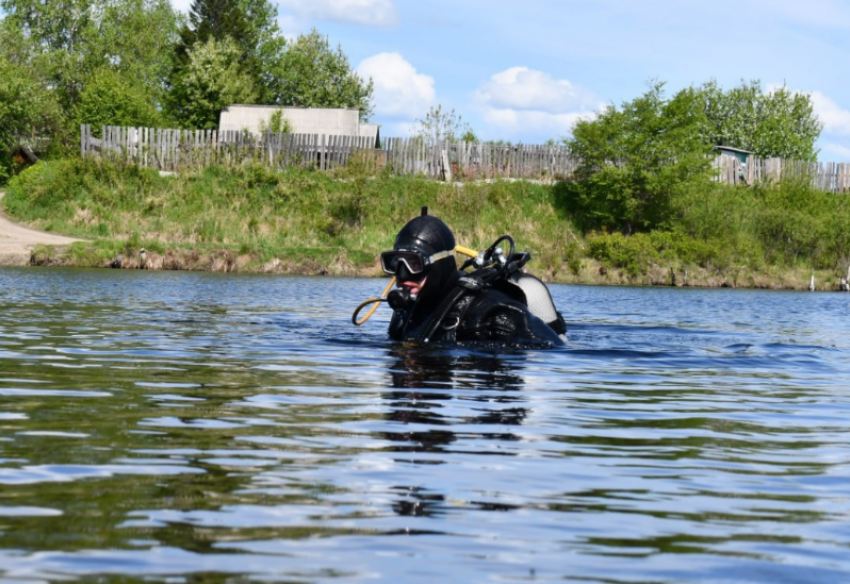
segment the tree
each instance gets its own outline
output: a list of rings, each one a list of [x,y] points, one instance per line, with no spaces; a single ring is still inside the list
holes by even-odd
[[[17,30],[10,27],[0,26],[0,185],[4,184],[17,170],[12,157],[15,149],[22,144],[41,147],[45,145],[43,139],[55,136],[63,128],[66,117],[54,91],[50,90],[51,79],[39,55],[33,50],[32,43]]]
[[[299,36],[295,42],[288,47],[284,54],[273,89],[275,97],[274,103],[289,106],[343,108],[355,108],[359,110],[361,120],[367,120],[373,111],[372,99],[373,83],[371,79],[365,82],[351,69],[347,58],[340,46],[335,51],[330,48],[328,40],[314,28],[309,34]]]
[[[706,125],[705,116],[697,91],[691,89],[680,92],[670,100],[665,99],[662,82],[653,82],[646,93],[618,108],[610,106],[595,119],[577,121],[568,144],[572,152],[580,161],[576,183],[562,187],[566,189],[564,204],[586,229],[601,228],[620,229],[626,234],[665,226],[671,218],[674,198],[685,188],[709,179],[711,146],[703,140],[699,130]]]
[[[14,167],[11,156],[14,149],[22,143],[32,142],[37,138],[51,136],[61,127],[63,118],[61,109],[53,94],[45,90],[45,79],[39,77],[39,72],[29,67],[27,63],[18,61],[6,54],[0,53],[0,184],[4,184],[13,173]],[[0,34],[0,44],[8,49],[12,40],[9,36]]]
[[[67,105],[74,101],[82,87],[83,55],[82,47],[91,35],[90,30],[94,26],[92,4],[91,0],[59,0],[55,2],[39,2],[35,0],[1,0],[0,5],[6,13],[3,25],[11,30],[21,33],[30,44],[31,49],[35,54],[48,56],[40,62],[52,78],[54,89],[63,105]]]
[[[0,6],[7,13],[0,25],[5,34],[19,37],[18,46],[26,46],[25,57],[21,56],[43,81],[42,91],[52,94],[66,112],[73,113],[92,75],[107,68],[131,77],[144,88],[153,107],[159,106],[168,62],[164,57],[175,40],[177,17],[168,0],[58,0],[47,2],[36,0],[0,0]],[[68,126],[65,130],[73,135],[76,122],[72,115],[67,115]],[[0,42],[0,52],[8,54],[14,49]]]
[[[189,12],[189,22],[182,27],[180,33],[180,40],[176,49],[179,54],[186,55],[198,43],[205,43],[211,38],[221,42],[228,37],[232,39],[244,53],[250,52],[255,44],[255,39],[248,38],[249,32],[248,26],[240,5],[239,0],[194,0]]]
[[[817,155],[815,145],[823,126],[817,118],[809,95],[790,91],[785,85],[768,92],[764,92],[759,81],[743,82],[738,86],[724,92],[714,80],[706,83],[697,90],[706,118],[702,131],[703,138],[713,145],[731,146],[751,151],[759,157],[778,157],[799,160],[815,160]]]
[[[98,31],[98,41],[93,46],[89,69],[94,75],[108,69],[130,79],[148,94],[148,102],[155,107],[161,106],[172,61],[170,54],[178,38],[178,26],[180,19],[173,9],[169,0],[113,0],[105,7],[102,21]]]
[[[267,0],[194,0],[190,10],[189,21],[181,27],[179,42],[175,45],[172,78],[179,77],[188,62],[188,54],[198,44],[213,39],[220,43],[228,39],[239,49],[239,61],[242,71],[248,73],[253,80],[255,92],[262,103],[274,101],[273,87],[276,73],[279,69],[286,43],[279,30],[276,19],[277,13],[275,7]]]
[[[177,79],[169,97],[171,108],[188,127],[199,129],[213,129],[217,128],[221,111],[233,103],[253,104],[256,96],[253,80],[249,74],[241,70],[239,60],[241,52],[234,42],[229,39],[218,41],[210,37],[206,42],[197,44],[188,53],[188,63]]]
[[[93,130],[96,134],[103,125],[136,126],[154,127],[161,125],[162,115],[152,102],[146,89],[140,81],[128,75],[123,75],[109,68],[103,68],[93,74],[82,93],[75,113],[76,123],[91,124]]]
[[[414,135],[428,141],[448,140],[453,141],[459,140],[471,142],[477,141],[477,137],[469,124],[462,121],[462,117],[453,110],[445,112],[440,104],[435,107],[431,107],[423,119],[416,120],[418,125]]]

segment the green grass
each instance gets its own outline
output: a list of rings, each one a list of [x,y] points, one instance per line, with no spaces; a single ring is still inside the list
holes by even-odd
[[[744,189],[715,184],[688,189],[673,201],[677,217],[669,230],[632,234],[580,232],[555,187],[523,181],[466,184],[462,187],[389,174],[370,175],[357,165],[334,174],[300,169],[271,170],[257,164],[234,168],[213,167],[197,172],[162,178],[156,171],[91,159],[67,159],[38,163],[11,180],[4,203],[8,215],[35,227],[93,241],[71,246],[62,261],[71,265],[104,265],[118,253],[131,257],[144,247],[150,255],[182,257],[165,268],[267,270],[271,261],[275,270],[308,273],[378,274],[376,256],[392,245],[396,231],[425,205],[454,229],[459,244],[480,249],[505,232],[512,235],[521,249],[533,252],[532,270],[549,280],[567,282],[665,284],[672,273],[696,285],[718,285],[724,281],[747,286],[804,287],[811,270],[819,271],[819,281],[837,281],[850,263],[850,200],[847,196],[814,192],[799,181]],[[215,264],[215,257],[227,257],[226,262]]]

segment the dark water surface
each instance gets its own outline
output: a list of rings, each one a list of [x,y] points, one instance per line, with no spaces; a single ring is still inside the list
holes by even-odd
[[[4,582],[90,581],[209,582],[850,582],[850,294],[553,286],[553,295],[571,325],[567,350],[510,353],[408,348],[385,340],[387,308],[358,330],[348,322],[354,306],[383,288],[377,280],[39,269],[0,269],[0,579]]]

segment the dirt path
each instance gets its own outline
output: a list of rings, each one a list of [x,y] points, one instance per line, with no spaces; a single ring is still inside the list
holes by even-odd
[[[13,223],[0,211],[0,265],[25,265],[29,264],[32,250],[35,246],[41,244],[46,245],[63,246],[81,240],[33,230]],[[0,192],[0,201],[6,193]]]

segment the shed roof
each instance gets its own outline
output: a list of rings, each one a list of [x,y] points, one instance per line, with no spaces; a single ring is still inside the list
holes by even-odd
[[[713,147],[714,149],[745,154],[752,154],[754,152],[734,147],[723,145],[718,145]]]

